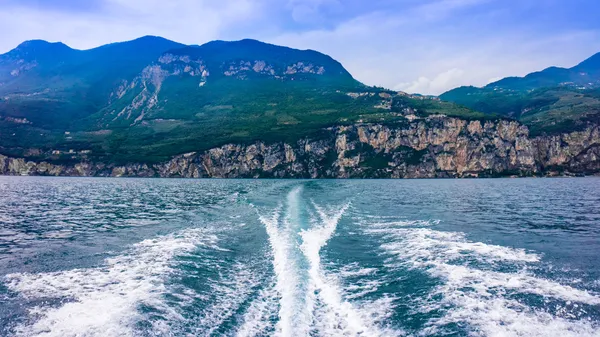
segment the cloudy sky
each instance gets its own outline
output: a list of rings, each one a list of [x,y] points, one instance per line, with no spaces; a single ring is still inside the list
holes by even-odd
[[[75,48],[84,49],[107,43],[133,39],[145,35],[157,35],[188,44],[201,44],[215,39],[232,40],[251,38],[302,49],[314,49],[330,55],[341,62],[359,80],[367,84],[426,94],[438,94],[460,85],[482,85],[505,76],[521,75],[553,65],[569,67],[600,51],[600,2],[596,0],[0,0],[0,53],[6,52],[25,40],[38,39],[63,42]]]

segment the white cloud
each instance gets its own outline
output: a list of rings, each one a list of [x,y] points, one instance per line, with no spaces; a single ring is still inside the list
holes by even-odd
[[[453,14],[454,11],[469,7],[480,5],[494,0],[435,0],[437,1],[427,2],[422,5],[415,8],[413,12],[413,17],[417,18],[420,20],[438,20]]]
[[[496,82],[502,79],[504,77],[496,76],[498,77],[494,77],[487,80],[485,84],[487,85],[488,84]]]
[[[447,18],[452,16],[451,10],[463,10],[458,5],[467,6],[481,4],[478,0],[464,0],[438,3],[437,11],[444,14],[428,16],[430,20],[423,20],[418,14],[424,11],[423,7],[417,7],[400,15],[396,13],[375,12],[342,23],[330,30],[322,29],[303,32],[286,32],[267,38],[271,42],[303,49],[307,48],[322,51],[338,60],[359,80],[367,84],[407,90],[424,94],[439,94],[458,86],[465,85],[481,86],[489,83],[490,79],[524,75],[553,65],[570,67],[600,50],[600,30],[565,31],[544,36],[516,25],[498,30],[484,29],[480,23],[492,19],[497,13],[485,13],[469,20],[447,22]]]
[[[338,0],[291,0],[287,7],[291,9],[291,16],[294,21],[304,24],[315,24],[326,20],[323,14],[323,10],[325,9],[329,10],[333,8],[339,8],[342,6]]]
[[[461,83],[461,79],[464,75],[464,71],[458,68],[454,68],[439,74],[432,79],[425,77],[419,77],[417,80],[410,83],[402,83],[395,86],[393,90],[399,90],[411,93],[422,93],[439,94],[445,92],[449,88],[458,87]]]
[[[319,15],[318,10],[314,7],[303,4],[299,4],[301,5],[294,6],[292,10],[292,18],[297,22],[304,23],[308,23],[313,22],[319,19],[318,17]]]

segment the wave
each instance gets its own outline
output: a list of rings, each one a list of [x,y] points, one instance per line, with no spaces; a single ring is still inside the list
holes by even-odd
[[[302,335],[308,335],[310,329],[312,305],[310,297],[305,290],[304,283],[306,279],[303,275],[302,261],[297,248],[297,235],[300,224],[300,203],[299,198],[302,188],[297,186],[288,194],[286,213],[282,220],[281,205],[268,216],[260,216],[260,220],[265,226],[272,251],[272,261],[277,281],[275,287],[280,297],[277,332],[283,336]]]
[[[201,311],[198,321],[201,324],[195,330],[196,335],[210,336],[219,334],[222,327],[227,320],[234,319],[241,307],[252,295],[256,288],[260,286],[260,282],[259,275],[249,268],[248,264],[237,262],[233,266],[229,267],[230,271],[225,275],[221,275],[218,279],[212,279],[208,282],[210,286],[209,292],[210,294],[209,305],[204,306]],[[251,329],[248,324],[247,330],[260,331],[256,328]]]
[[[352,263],[343,266],[336,271],[336,277],[341,280],[346,284],[343,288],[343,296],[348,300],[359,299],[369,294],[374,293],[379,290],[379,289],[385,281],[381,279],[381,275],[379,273],[379,269],[375,268],[363,268],[357,263]]]
[[[350,302],[378,289],[378,284],[374,282],[344,287],[341,281],[346,277],[355,277],[372,273],[373,271],[356,265],[343,267],[339,273],[325,271],[322,265],[322,250],[335,233],[339,222],[349,207],[349,203],[327,209],[314,203],[307,203],[302,198],[302,187],[296,187],[287,196],[285,214],[281,214],[283,205],[260,219],[267,231],[273,255],[273,265],[276,276],[275,290],[279,296],[279,308],[276,334],[283,336],[307,336],[311,335],[336,336],[367,336],[398,335],[399,331],[381,329],[379,324],[388,317],[392,307],[392,299],[384,297],[376,301]]]
[[[174,257],[188,254],[201,247],[218,249],[216,236],[202,229],[190,229],[184,231],[137,243],[124,254],[106,259],[103,265],[96,268],[76,269],[57,272],[32,274],[28,273],[10,274],[6,276],[6,284],[9,290],[16,292],[26,300],[39,301],[54,300],[58,305],[39,305],[30,310],[32,321],[15,328],[15,334],[26,336],[136,336],[136,323],[146,318],[138,310],[140,306],[150,306],[162,312],[163,316],[173,320],[181,320],[181,316],[174,310],[165,305],[161,295],[166,294],[165,278],[173,272],[172,265]]]
[[[274,284],[271,284],[260,291],[257,298],[253,300],[243,316],[241,323],[235,332],[235,336],[240,337],[262,336],[271,335],[275,327],[272,322],[276,320],[278,314],[276,309],[278,297]]]
[[[140,242],[96,267],[38,274],[22,273],[6,275],[6,286],[32,306],[29,320],[13,329],[14,334],[26,336],[103,336],[176,335],[230,336],[430,336],[460,334],[476,336],[598,336],[597,311],[600,306],[600,296],[570,283],[547,279],[531,272],[544,270],[544,256],[536,252],[469,240],[464,233],[437,230],[438,221],[404,221],[392,216],[362,216],[350,202],[327,204],[311,200],[302,186],[286,187],[287,195],[275,209],[253,207],[260,221],[258,228],[251,227],[256,223],[237,214],[229,214],[226,225],[186,230]]]
[[[529,266],[541,264],[541,255],[519,249],[468,241],[462,233],[437,231],[430,228],[432,222],[400,222],[374,224],[363,223],[365,233],[380,235],[387,267],[392,269],[405,268],[411,270],[421,270],[440,280],[441,284],[425,298],[421,298],[416,312],[426,312],[441,311],[446,313],[442,317],[431,319],[420,335],[441,335],[448,327],[468,325],[469,334],[479,336],[599,336],[600,327],[583,318],[584,306],[600,306],[600,297],[587,291],[578,289],[536,276],[529,272]],[[540,297],[544,303],[554,303],[556,309],[552,312],[546,309],[537,308],[526,301],[523,296]]]
[[[318,299],[322,304],[315,321],[319,331],[328,336],[339,335],[356,335],[368,333],[369,328],[368,324],[351,303],[344,300],[338,282],[332,277],[327,277],[322,269],[320,252],[330,239],[334,232],[341,217],[349,206],[345,205],[333,212],[327,212],[317,205],[313,204],[320,220],[310,229],[301,231],[302,243],[300,247],[310,264],[309,273],[311,284],[310,291],[311,295],[318,294]]]

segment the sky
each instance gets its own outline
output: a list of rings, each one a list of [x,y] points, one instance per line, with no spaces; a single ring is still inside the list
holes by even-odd
[[[7,52],[25,40],[38,39],[63,42],[74,48],[87,49],[108,43],[129,40],[146,35],[156,35],[187,44],[201,44],[213,40],[235,40],[250,38],[301,49],[312,49],[328,54],[342,63],[355,78],[366,84],[415,93],[436,95],[460,85],[480,86],[507,76],[519,76],[551,66],[571,67],[600,51],[600,1],[595,0],[81,0],[0,0],[0,53]]]

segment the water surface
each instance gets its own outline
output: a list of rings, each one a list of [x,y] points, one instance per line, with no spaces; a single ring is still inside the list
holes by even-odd
[[[0,335],[44,336],[426,336],[600,336],[600,179],[388,180],[188,180],[0,177]]]

